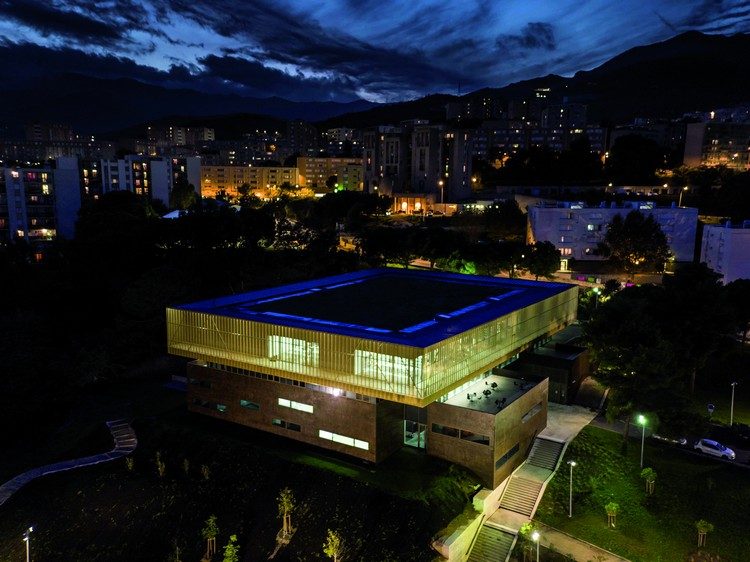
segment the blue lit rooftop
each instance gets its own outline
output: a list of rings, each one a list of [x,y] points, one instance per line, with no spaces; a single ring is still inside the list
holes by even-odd
[[[417,347],[425,347],[570,289],[571,285],[566,284],[406,269],[382,268],[361,271],[208,300],[180,306],[175,308],[265,323],[294,327]]]

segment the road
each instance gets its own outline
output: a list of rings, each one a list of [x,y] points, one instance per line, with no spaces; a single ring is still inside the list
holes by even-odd
[[[723,460],[719,458],[708,456],[693,450],[692,445],[698,440],[699,436],[688,436],[688,446],[673,445],[663,442],[650,439],[650,431],[646,427],[646,437],[650,442],[651,445],[656,444],[662,446],[680,450],[685,454],[707,458],[717,461],[735,465],[743,468],[750,469],[750,449],[740,448],[735,444],[726,443],[726,445],[736,452],[736,459],[733,461]],[[606,419],[604,415],[600,414],[591,421],[590,425],[621,434],[624,432],[626,423],[621,420],[616,420],[610,423]],[[641,427],[635,424],[631,423],[629,430],[629,436],[636,439],[641,439]]]

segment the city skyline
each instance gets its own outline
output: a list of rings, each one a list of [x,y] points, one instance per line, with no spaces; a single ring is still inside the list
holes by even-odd
[[[7,0],[0,2],[0,59],[17,71],[8,79],[20,81],[42,70],[76,72],[106,78],[125,77],[163,86],[263,97],[278,96],[297,101],[326,100],[346,102],[359,98],[377,102],[399,101],[437,92],[464,93],[484,87],[494,87],[551,73],[565,75],[592,68],[632,47],[662,41],[687,30],[726,34],[750,32],[750,9],[741,1],[672,2],[607,4],[597,1],[577,5],[571,2],[510,2],[501,6],[491,2],[453,3],[417,2],[404,7],[397,3],[340,1],[309,4],[298,2],[183,2],[172,0],[59,1],[51,5],[38,2]]]

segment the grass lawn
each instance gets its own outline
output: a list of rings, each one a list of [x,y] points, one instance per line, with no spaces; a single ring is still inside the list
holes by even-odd
[[[645,466],[650,466],[658,473],[654,496],[647,497],[639,466],[640,444],[632,439],[624,456],[621,452],[621,435],[588,425],[566,450],[565,460],[574,459],[578,464],[574,471],[574,515],[572,519],[567,518],[569,481],[568,470],[561,470],[550,483],[536,514],[538,520],[637,562],[653,562],[686,561],[689,554],[696,550],[697,534],[693,523],[701,518],[715,524],[715,532],[708,536],[708,551],[720,555],[722,560],[745,561],[750,550],[750,536],[747,532],[747,507],[750,502],[750,471],[690,455],[656,444],[646,444]],[[616,529],[607,529],[604,505],[612,500],[620,505]]]
[[[220,533],[217,541],[220,551],[230,534],[238,534],[242,561],[265,560],[273,549],[281,521],[277,518],[277,496],[283,487],[291,487],[298,504],[291,520],[298,529],[290,544],[275,557],[275,561],[324,560],[322,546],[327,528],[339,530],[346,544],[348,561],[431,561],[435,555],[429,548],[430,537],[463,509],[476,481],[461,469],[407,450],[384,465],[375,466],[348,462],[291,441],[186,412],[181,406],[170,411],[137,418],[134,424],[140,443],[134,455],[136,469],[128,472],[124,460],[40,479],[24,488],[0,509],[0,561],[23,560],[22,532],[27,525],[34,525],[34,561],[81,560],[101,561],[166,560],[177,544],[184,560],[199,560],[206,546],[199,533],[208,515],[217,514]],[[159,478],[154,460],[158,450],[166,465],[166,476]],[[202,464],[211,470],[207,481],[201,473]],[[187,474],[182,467],[186,458],[189,464]]]

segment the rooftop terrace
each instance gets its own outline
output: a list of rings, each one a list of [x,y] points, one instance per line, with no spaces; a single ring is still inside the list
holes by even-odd
[[[493,414],[497,413],[523,395],[536,384],[534,383],[499,375],[490,375],[474,384],[446,401],[446,404]],[[485,395],[484,391],[489,391],[489,395]]]

